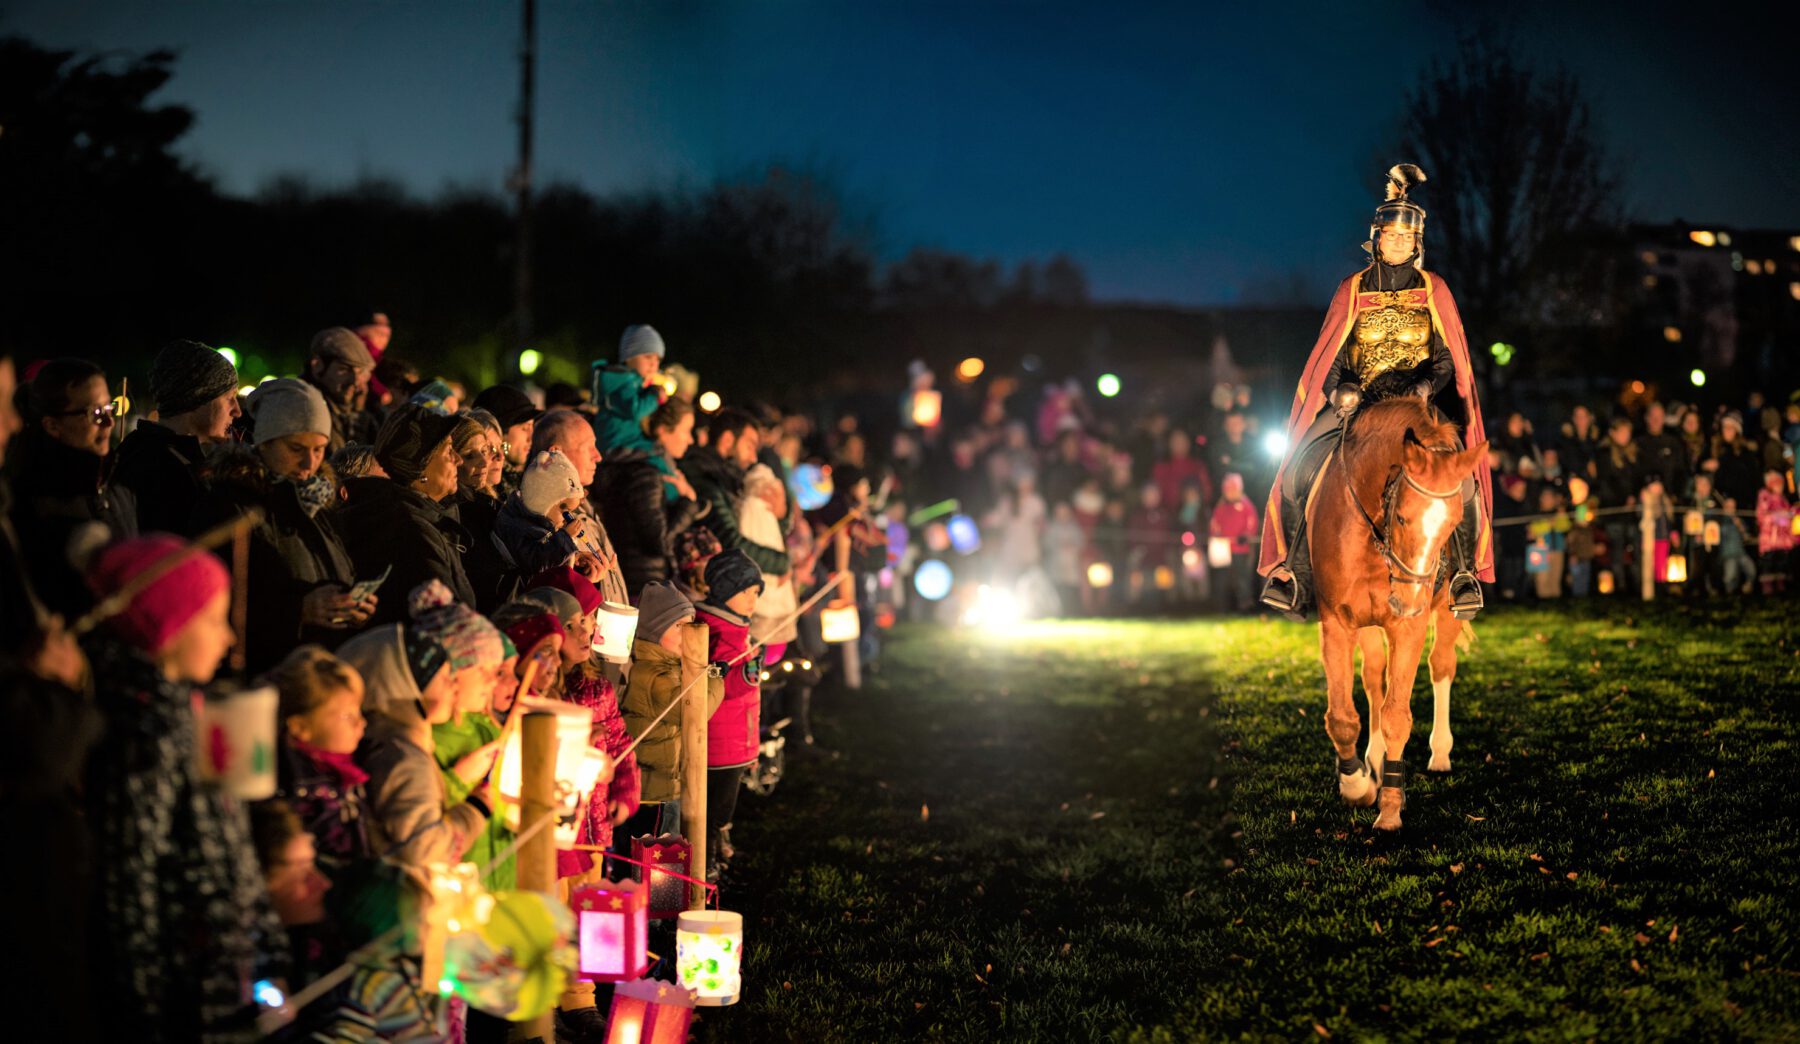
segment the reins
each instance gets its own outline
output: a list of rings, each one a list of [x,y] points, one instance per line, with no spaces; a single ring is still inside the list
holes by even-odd
[[[1353,504],[1370,530],[1371,538],[1387,562],[1390,583],[1424,585],[1436,579],[1441,564],[1442,550],[1435,556],[1428,572],[1416,572],[1406,565],[1393,550],[1389,533],[1393,526],[1401,481],[1425,497],[1442,501],[1460,495],[1460,486],[1445,492],[1433,490],[1423,485],[1410,474],[1403,463],[1391,466],[1382,491],[1382,518],[1379,523],[1362,503],[1356,488],[1355,474],[1345,458],[1345,485]],[[1344,439],[1347,444],[1349,432],[1347,424]]]

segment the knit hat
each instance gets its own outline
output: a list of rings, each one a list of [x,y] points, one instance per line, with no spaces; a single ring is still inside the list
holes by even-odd
[[[454,395],[454,390],[442,380],[434,379],[420,386],[410,397],[409,401],[441,414],[446,414],[443,403]]]
[[[1736,425],[1741,435],[1744,430],[1744,423],[1741,414],[1736,411],[1729,411],[1722,416],[1720,422],[1721,432],[1726,424]]]
[[[379,714],[410,726],[423,724],[427,716],[422,697],[424,691],[448,663],[448,654],[444,647],[417,629],[395,623],[368,629],[347,640],[336,651],[336,655],[360,674],[364,683],[364,713]]]
[[[435,677],[450,661],[449,651],[439,642],[416,628],[404,630],[403,637],[404,655],[413,680],[423,692]]]
[[[406,486],[422,477],[427,460],[442,442],[449,437],[459,423],[458,418],[446,416],[419,405],[406,403],[394,409],[378,434],[374,450],[376,459],[391,479]]]
[[[561,620],[553,613],[540,613],[517,621],[507,628],[506,635],[524,655],[528,655],[540,642],[553,635],[563,636],[566,640],[567,632]]]
[[[621,363],[639,355],[652,354],[660,359],[665,356],[665,345],[659,333],[649,325],[633,325],[626,328],[621,338],[619,358]]]
[[[664,582],[655,582],[645,586],[640,596],[638,637],[649,642],[659,642],[662,636],[670,627],[693,619],[696,611],[688,598],[672,585]]]
[[[708,589],[707,598],[709,602],[721,606],[743,591],[753,586],[760,590],[764,589],[765,584],[759,567],[740,549],[732,548],[713,556],[706,566],[704,577]]]
[[[333,327],[319,331],[312,340],[309,352],[311,357],[339,361],[353,367],[373,370],[375,361],[364,341],[352,331],[343,327]]]
[[[496,418],[503,431],[519,424],[534,421],[543,413],[524,392],[512,387],[501,385],[483,390],[473,401],[473,408],[486,410]]]
[[[161,416],[168,417],[188,413],[229,392],[235,393],[239,387],[239,378],[234,365],[219,351],[195,341],[177,340],[165,345],[152,360],[149,375],[149,391],[156,402]]]
[[[287,435],[309,433],[330,436],[333,430],[330,412],[320,391],[308,382],[292,378],[283,378],[262,383],[247,397],[246,406],[254,425],[254,443],[258,445]]]
[[[575,596],[565,591],[552,587],[538,587],[527,590],[521,597],[525,600],[539,604],[559,618],[566,627],[572,627],[584,614],[580,603]]]
[[[592,613],[600,607],[603,598],[598,588],[585,577],[571,567],[563,566],[539,574],[527,582],[530,589],[551,588],[568,593],[577,601],[581,612]]]
[[[229,589],[229,576],[221,562],[213,555],[169,534],[153,534],[118,542],[100,551],[89,568],[86,581],[96,596],[103,599],[125,588],[133,579],[153,570],[162,570],[132,597],[125,609],[110,618],[109,623],[119,635],[137,649],[154,654],[162,651],[211,600]]]
[[[520,493],[524,506],[535,514],[548,518],[556,506],[582,493],[582,488],[576,468],[559,449],[541,452],[530,462],[521,480]]]
[[[501,633],[487,620],[472,610],[456,602],[451,592],[440,580],[432,579],[414,588],[408,600],[409,613],[419,633],[442,644],[448,653],[452,667],[459,670],[476,665],[497,665],[505,659]]]

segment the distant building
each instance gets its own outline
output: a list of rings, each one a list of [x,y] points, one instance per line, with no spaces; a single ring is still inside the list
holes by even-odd
[[[1630,231],[1638,284],[1630,299],[1628,339],[1657,372],[1645,374],[1648,379],[1689,386],[1703,381],[1711,396],[1734,398],[1751,390],[1761,390],[1773,400],[1783,399],[1800,384],[1800,230],[1750,230],[1676,223],[1634,226]]]

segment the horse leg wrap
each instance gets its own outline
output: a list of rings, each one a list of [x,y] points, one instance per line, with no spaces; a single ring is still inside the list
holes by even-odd
[[[1366,766],[1361,758],[1338,758],[1338,773],[1343,776],[1355,775],[1365,770]]]
[[[1406,763],[1402,760],[1383,759],[1381,785],[1382,789],[1392,789],[1402,792],[1402,808],[1405,807],[1404,787],[1406,770]]]

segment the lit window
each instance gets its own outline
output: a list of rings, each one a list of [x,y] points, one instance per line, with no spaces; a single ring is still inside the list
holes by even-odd
[[[1762,263],[1755,259],[1751,259],[1746,262],[1744,266],[1750,275],[1758,275],[1762,274],[1763,268]]]
[[[1673,343],[1679,343],[1682,339],[1682,334],[1680,328],[1673,326],[1665,326],[1663,329],[1663,335],[1666,341]]]
[[[1714,246],[1718,240],[1713,232],[1706,230],[1691,230],[1688,236],[1693,243],[1705,247]]]

